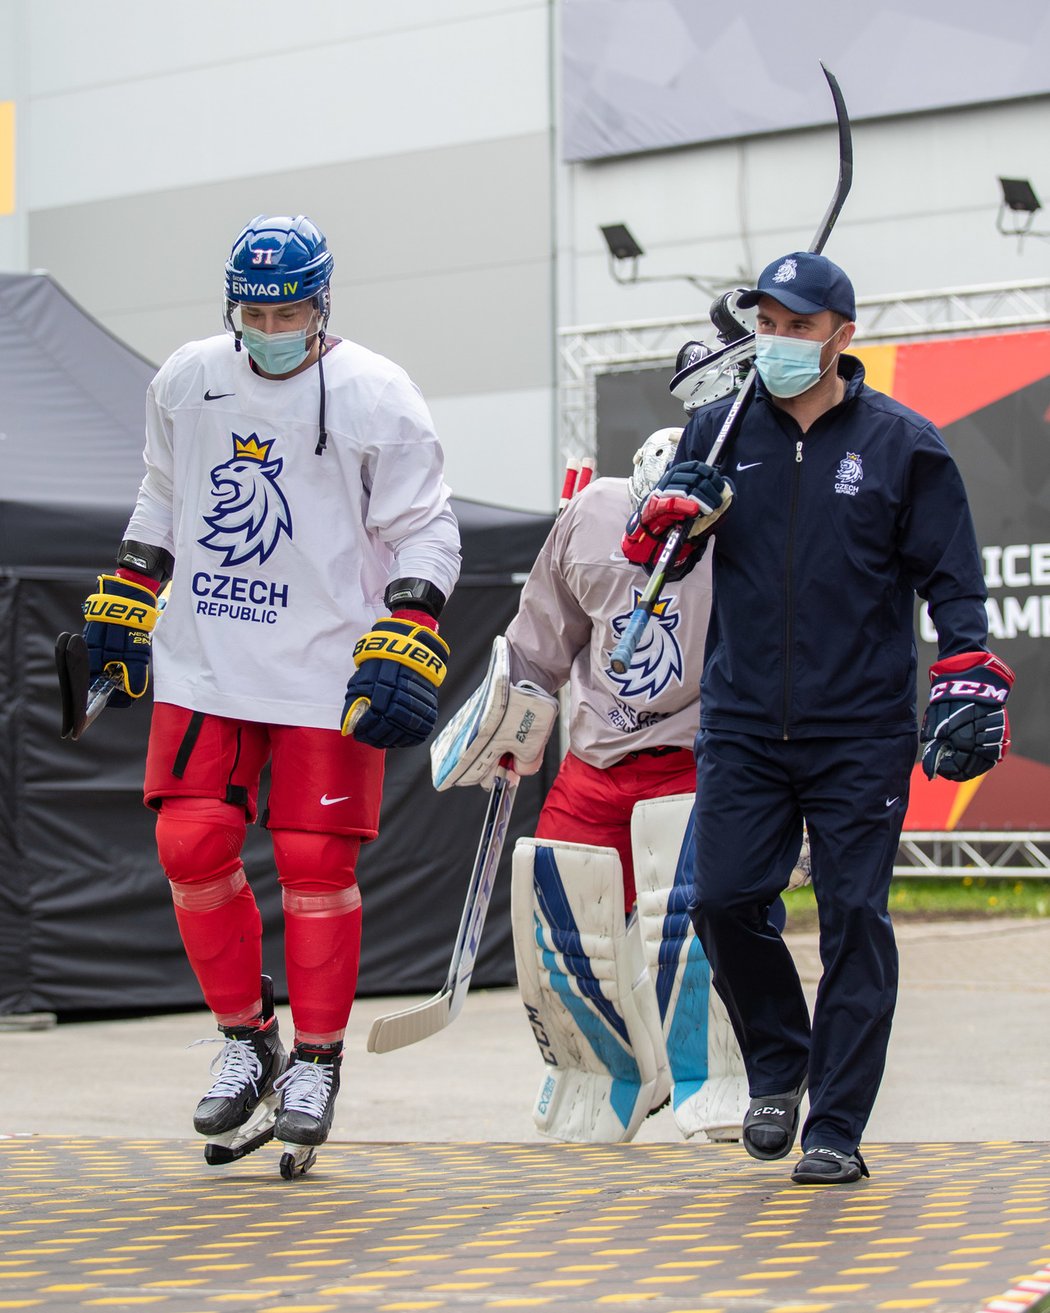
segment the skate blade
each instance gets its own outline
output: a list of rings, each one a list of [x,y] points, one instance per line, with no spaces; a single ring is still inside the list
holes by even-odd
[[[740,1123],[707,1126],[702,1129],[709,1142],[716,1143],[735,1143],[740,1142],[742,1135],[742,1127]]]
[[[204,1149],[205,1163],[215,1166],[224,1165],[239,1160],[274,1139],[277,1104],[277,1097],[268,1097],[259,1103],[246,1122],[230,1131],[209,1137]]]
[[[296,1144],[285,1141],[284,1150],[280,1162],[280,1176],[287,1181],[306,1174],[316,1159],[316,1146]]]

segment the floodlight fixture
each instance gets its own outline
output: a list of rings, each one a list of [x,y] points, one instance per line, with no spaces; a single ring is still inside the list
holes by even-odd
[[[625,224],[619,223],[600,227],[608,247],[611,257],[618,261],[629,259],[636,259],[645,253]]]
[[[1035,215],[1042,207],[1029,179],[999,177],[1001,199],[997,220],[997,228],[1000,233],[1021,238],[1028,236],[1048,237],[1050,233],[1032,229]],[[1008,214],[1014,216],[1008,226],[1005,221]]]
[[[1002,191],[1003,205],[1010,210],[1033,214],[1042,207],[1029,180],[999,177],[999,181]]]
[[[747,274],[728,277],[709,275],[697,275],[681,273],[643,276],[638,273],[638,260],[646,253],[625,223],[599,225],[608,249],[610,271],[614,280],[623,285],[644,282],[671,281],[683,280],[709,295],[739,285],[742,276],[747,281]],[[630,261],[630,267],[626,275],[621,273],[621,266]]]

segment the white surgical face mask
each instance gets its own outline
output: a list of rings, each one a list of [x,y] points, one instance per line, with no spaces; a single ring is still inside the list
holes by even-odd
[[[835,356],[822,371],[820,367],[820,357],[823,347],[837,335],[840,329],[836,329],[829,338],[822,342],[801,338],[759,333],[756,337],[756,366],[764,384],[772,395],[785,399],[798,396],[815,385],[834,362]]]

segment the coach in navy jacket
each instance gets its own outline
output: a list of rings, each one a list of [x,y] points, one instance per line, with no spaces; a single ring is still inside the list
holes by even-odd
[[[1005,703],[1012,674],[988,652],[981,562],[962,478],[938,431],[927,419],[865,385],[861,361],[843,354],[855,331],[855,294],[846,273],[822,256],[799,251],[772,263],[738,303],[757,306],[756,392],[723,453],[723,474],[704,463],[732,402],[716,403],[696,412],[683,434],[674,464],[625,538],[624,553],[649,566],[671,526],[687,527],[680,569],[713,538],[714,602],[702,680],[697,789],[694,921],[740,1041],[753,1098],[742,1130],[746,1149],[756,1158],[780,1158],[792,1151],[806,1086],[811,1100],[793,1180],[801,1184],[844,1184],[868,1173],[858,1149],[882,1076],[897,988],[897,956],[887,903],[916,751],[915,594],[927,600],[940,639],[930,707],[923,724],[926,772],[963,780],[989,768],[1007,749]],[[786,885],[801,843],[803,816],[808,827],[824,969],[812,1021],[790,953],[765,914]]]

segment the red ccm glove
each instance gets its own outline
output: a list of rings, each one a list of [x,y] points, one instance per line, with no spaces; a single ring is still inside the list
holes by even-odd
[[[930,781],[938,775],[952,781],[970,780],[986,772],[1006,756],[1011,743],[1006,703],[1015,677],[1013,671],[999,658],[984,652],[969,652],[950,657],[936,663],[930,668],[931,691],[920,734],[923,770]]]

